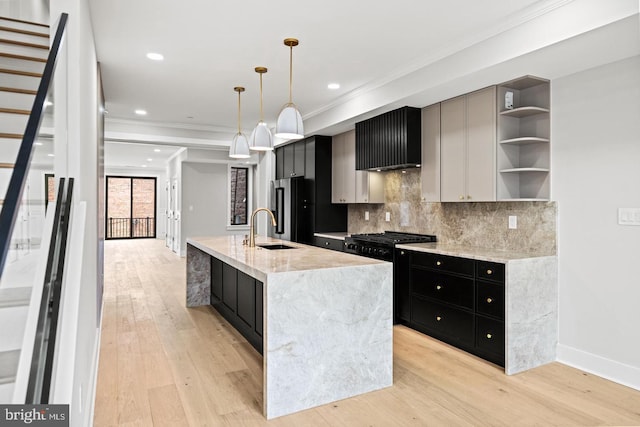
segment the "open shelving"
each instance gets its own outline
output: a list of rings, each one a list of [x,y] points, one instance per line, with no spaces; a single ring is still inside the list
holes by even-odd
[[[525,76],[520,78],[498,85],[498,114],[497,187],[497,199],[506,201],[513,200],[550,200],[550,84],[548,80],[532,76]],[[507,91],[513,94],[513,103],[508,109],[504,98]]]

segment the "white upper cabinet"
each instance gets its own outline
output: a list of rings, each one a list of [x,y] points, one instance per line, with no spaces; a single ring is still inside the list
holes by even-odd
[[[355,166],[355,129],[332,137],[332,203],[384,203],[384,177],[382,173],[363,171],[356,171]]]

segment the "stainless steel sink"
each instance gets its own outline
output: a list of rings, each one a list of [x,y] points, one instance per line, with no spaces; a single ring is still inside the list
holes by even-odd
[[[296,247],[282,244],[259,244],[261,245],[257,245],[257,246],[262,248],[271,250],[288,249],[296,249]]]

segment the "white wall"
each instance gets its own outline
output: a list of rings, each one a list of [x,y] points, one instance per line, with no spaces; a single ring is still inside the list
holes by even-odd
[[[181,192],[182,196],[181,227],[181,256],[186,255],[186,239],[191,237],[239,234],[247,234],[247,231],[239,230],[227,230],[228,206],[228,164],[182,162]]]
[[[166,189],[167,175],[166,171],[152,170],[144,170],[140,171],[126,168],[105,168],[105,175],[129,176],[134,177],[147,177],[156,178],[156,238],[161,239],[165,239],[166,235],[166,216],[167,202]]]
[[[4,16],[23,20],[45,24],[49,22],[49,0],[0,0],[0,16]]]
[[[73,386],[71,401],[53,403],[70,403],[70,426],[86,426],[92,424],[93,409],[99,340],[98,317],[98,263],[102,263],[98,251],[98,153],[104,149],[99,146],[97,135],[98,128],[97,61],[89,10],[88,0],[51,0],[51,23],[56,24],[61,12],[69,13],[66,41],[67,58],[66,77],[64,72],[56,72],[56,112],[67,104],[66,129],[61,127],[56,113],[55,175],[75,177],[74,204],[86,203],[86,218],[83,251],[79,259],[68,259],[66,269],[79,268],[81,281],[72,283],[66,282],[65,286],[80,286],[78,321],[75,349],[67,348],[60,357],[75,357],[73,372],[68,372],[69,376],[73,375]]]
[[[640,277],[637,272],[640,252],[640,226],[623,226],[617,224],[617,208],[622,207],[640,207],[640,55],[632,58],[557,79],[552,82],[552,194],[558,205],[559,310],[559,341],[558,354],[561,361],[636,388],[640,390],[640,308]]]

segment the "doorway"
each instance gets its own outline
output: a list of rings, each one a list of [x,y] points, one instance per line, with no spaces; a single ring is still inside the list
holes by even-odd
[[[140,177],[106,176],[106,196],[106,239],[156,238],[156,177]]]

